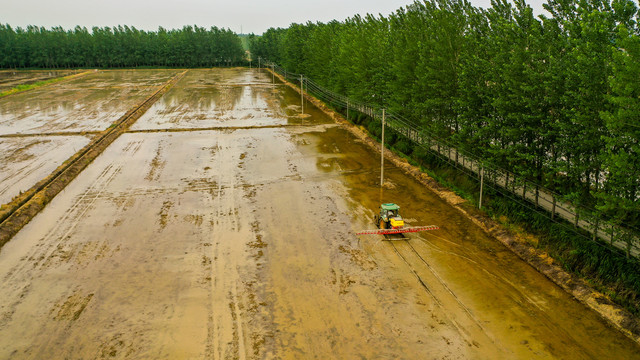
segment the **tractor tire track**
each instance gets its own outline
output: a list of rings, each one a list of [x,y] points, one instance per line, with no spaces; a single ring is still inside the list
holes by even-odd
[[[449,253],[473,263],[481,268],[482,272],[511,288],[511,290],[520,296],[524,300],[520,300],[508,292],[504,292],[504,296],[508,296],[513,302],[528,306],[529,311],[535,312],[537,318],[542,318],[547,325],[552,328],[555,333],[560,334],[571,342],[575,347],[580,347],[580,342],[575,339],[570,332],[558,325],[547,312],[528,295],[507,278],[504,275],[496,274],[488,270],[475,261],[467,257],[457,254]],[[430,268],[435,276],[441,279],[439,275],[437,274],[409,241],[406,242],[411,249],[422,261],[426,265]],[[582,350],[588,354],[590,358],[597,358],[596,354],[591,354],[586,348]],[[425,244],[432,246],[427,240],[419,238]],[[453,293],[449,290],[451,293],[462,306],[466,308]]]
[[[399,246],[393,241],[389,241],[395,252],[406,265],[410,271],[416,278],[420,284],[443,312],[469,346],[479,347],[477,339],[484,337],[489,341],[482,341],[494,347],[504,348],[485,328],[468,307],[466,307],[429,264],[424,259],[407,240],[400,242],[404,245]],[[429,281],[424,279],[425,275],[436,280],[434,286],[429,286]],[[407,253],[398,249],[406,244],[408,248],[409,252]],[[418,263],[423,265],[423,269],[416,270],[417,265],[415,259]],[[409,259],[410,255],[414,257],[413,261]]]

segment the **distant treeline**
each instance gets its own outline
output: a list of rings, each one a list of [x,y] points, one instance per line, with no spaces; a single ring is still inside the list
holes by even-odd
[[[214,27],[207,29],[194,26],[186,26],[178,30],[168,30],[161,28],[156,31],[146,31],[127,26],[107,27],[102,28],[94,27],[91,31],[79,26],[72,30],[66,30],[60,27],[55,27],[49,30],[42,27],[29,26],[25,29],[0,24],[0,68],[60,68],[83,67],[136,67],[141,66],[202,67],[240,63],[245,55],[239,37],[231,31]]]
[[[261,36],[250,39],[253,58],[261,57],[275,62],[292,72],[302,73],[332,90],[389,110],[419,122],[429,134],[454,143],[460,148],[480,156],[490,163],[508,169],[564,194],[570,201],[597,209],[600,214],[623,226],[638,226],[640,221],[640,43],[637,6],[630,0],[550,0],[545,6],[550,15],[537,17],[524,1],[493,0],[491,9],[479,9],[462,0],[435,0],[414,3],[387,17],[357,16],[341,22],[293,24],[288,28],[270,29]],[[405,147],[404,151],[410,153],[416,149]]]

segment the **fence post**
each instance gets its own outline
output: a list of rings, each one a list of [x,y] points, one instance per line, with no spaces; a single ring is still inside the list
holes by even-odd
[[[385,120],[385,110],[383,107],[382,112],[382,131],[381,152],[381,169],[380,182],[380,186],[382,187],[384,183],[384,140]]]
[[[595,241],[597,237],[598,228],[599,224],[599,218],[597,218],[595,222],[595,226],[593,234],[593,241]]]
[[[484,167],[483,165],[480,171],[480,186],[479,205],[479,209],[483,208],[482,207],[483,192],[484,174]]]
[[[304,91],[303,76],[301,73],[300,77],[300,81],[301,105],[301,114],[304,114]]]
[[[556,205],[556,199],[554,195],[552,195],[552,206],[551,219],[553,220],[555,219]]]
[[[272,69],[272,84],[275,84],[275,73],[274,64],[271,65]]]
[[[614,238],[615,228],[613,224],[611,227],[611,234],[610,243],[612,246],[614,242]]]

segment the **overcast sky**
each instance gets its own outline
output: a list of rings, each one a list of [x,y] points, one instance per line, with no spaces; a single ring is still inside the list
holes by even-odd
[[[205,27],[216,26],[239,32],[260,34],[270,27],[286,27],[295,22],[343,20],[356,14],[364,15],[368,13],[388,15],[397,9],[414,2],[410,0],[269,0],[263,1],[227,0],[100,0],[4,0],[0,8],[0,22],[23,27],[30,24],[47,27],[60,26],[69,29],[77,25],[89,27],[101,26],[127,25],[146,30],[157,30],[158,26],[168,28],[179,28],[185,25],[196,25]],[[529,0],[537,14],[541,12],[543,0]],[[475,6],[486,7],[490,6],[490,0],[470,0]]]

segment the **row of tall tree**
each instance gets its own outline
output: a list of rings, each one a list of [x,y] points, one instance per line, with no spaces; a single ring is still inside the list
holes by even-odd
[[[640,224],[640,45],[637,7],[632,0],[549,0],[544,6],[549,14],[537,16],[524,0],[493,0],[489,9],[476,8],[464,0],[430,0],[409,5],[388,16],[355,16],[342,22],[294,24],[287,28],[270,29],[261,36],[250,39],[253,58],[260,56],[280,64],[289,71],[302,73],[332,90],[392,111],[419,122],[427,131],[481,157],[488,162],[513,171],[529,179],[562,192],[571,201],[594,208],[610,219],[624,226]]]
[[[32,68],[110,67],[164,66],[199,67],[241,63],[245,56],[239,37],[230,30],[214,27],[207,29],[196,26],[185,26],[181,29],[167,30],[161,27],[156,31],[146,31],[127,26],[107,27],[94,27],[91,31],[79,26],[72,30],[66,30],[61,27],[55,27],[49,30],[42,27],[29,26],[25,29],[0,24],[0,68]]]

